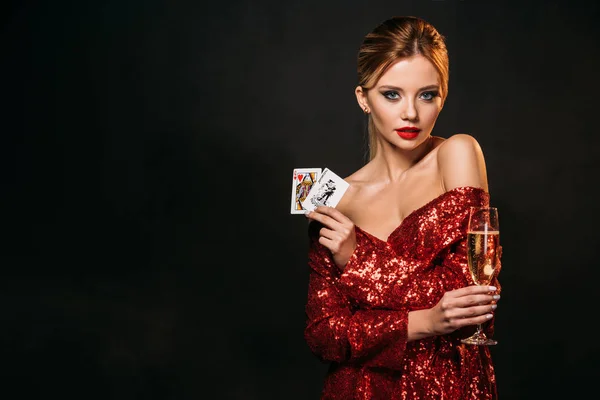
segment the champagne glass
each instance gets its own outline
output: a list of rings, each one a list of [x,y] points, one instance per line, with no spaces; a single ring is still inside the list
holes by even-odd
[[[498,211],[496,207],[471,207],[467,233],[467,250],[468,266],[475,284],[480,285],[489,285],[498,264],[499,233],[498,216]],[[478,324],[476,332],[468,338],[462,339],[462,343],[477,345],[494,345],[498,342],[486,336],[482,329],[482,325]]]

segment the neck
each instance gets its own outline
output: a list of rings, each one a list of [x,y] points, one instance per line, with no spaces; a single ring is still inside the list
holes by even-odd
[[[434,141],[433,137],[429,136],[426,140],[417,147],[410,150],[405,150],[394,147],[387,143],[379,142],[376,154],[372,162],[377,169],[391,181],[396,181],[406,172],[422,160],[433,149]]]

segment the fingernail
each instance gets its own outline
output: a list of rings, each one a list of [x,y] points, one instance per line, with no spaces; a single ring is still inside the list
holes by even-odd
[[[495,300],[499,300],[500,299],[500,295],[493,295],[493,299]]]
[[[498,307],[496,306],[498,305],[494,304],[491,306],[492,310],[494,310]]]
[[[484,317],[486,317],[486,319],[491,319],[493,316],[493,314],[488,314]]]
[[[494,286],[489,286],[489,290],[491,291],[495,291],[498,289]]]

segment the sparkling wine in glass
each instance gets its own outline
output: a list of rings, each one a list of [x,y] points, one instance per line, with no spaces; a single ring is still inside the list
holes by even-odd
[[[496,207],[471,207],[467,235],[467,256],[468,266],[475,284],[480,285],[489,285],[498,264],[499,233],[498,216],[498,211]],[[479,324],[475,333],[469,337],[461,340],[463,343],[477,345],[494,345],[498,342],[486,336],[482,329],[482,325]]]

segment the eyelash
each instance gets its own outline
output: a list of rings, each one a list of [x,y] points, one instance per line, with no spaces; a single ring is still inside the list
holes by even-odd
[[[383,96],[387,99],[391,101],[395,101],[399,99],[400,98],[396,96],[400,96],[399,95],[397,91],[387,91],[383,93]],[[428,99],[423,99],[423,100],[428,102],[432,101],[435,97],[439,96],[439,92],[435,91],[426,91],[421,94],[421,96],[424,95],[428,95],[432,96]],[[395,96],[395,97],[391,97],[391,95],[395,95]]]

